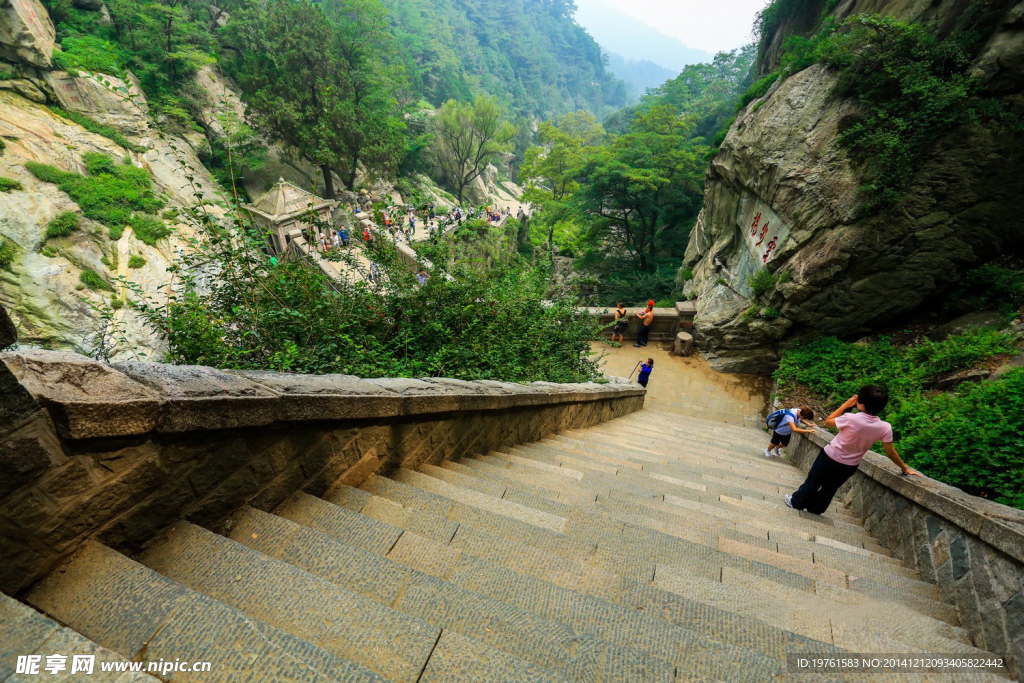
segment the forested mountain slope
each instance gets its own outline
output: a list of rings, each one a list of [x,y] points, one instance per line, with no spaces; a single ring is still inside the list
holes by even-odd
[[[626,86],[604,68],[600,46],[573,20],[574,5],[571,0],[385,0],[394,28],[398,57],[409,73],[411,90],[436,106],[448,99],[465,99],[476,93],[487,93],[506,103],[515,114],[543,119],[582,109],[601,115],[626,104]]]

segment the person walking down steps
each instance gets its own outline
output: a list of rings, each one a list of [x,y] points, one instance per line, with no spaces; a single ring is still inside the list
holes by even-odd
[[[788,447],[793,431],[801,433],[812,433],[813,429],[801,428],[805,424],[815,428],[816,425],[811,421],[814,415],[812,410],[808,407],[785,409],[774,412],[767,419],[767,426],[773,430],[769,447],[764,450],[764,456],[769,457],[782,457],[782,447]]]
[[[646,388],[648,384],[653,365],[653,358],[648,358],[645,364],[641,358],[641,368],[638,377],[638,381],[640,385]]]
[[[805,510],[814,514],[823,514],[828,508],[836,492],[856,471],[866,452],[878,441],[882,442],[885,453],[901,470],[903,475],[922,475],[903,463],[894,446],[891,425],[877,417],[888,403],[888,392],[886,388],[874,385],[867,385],[838,408],[825,420],[825,427],[838,428],[839,433],[819,454],[811,467],[803,484],[794,493],[785,495],[785,505],[798,510]],[[859,412],[847,414],[855,406]]]

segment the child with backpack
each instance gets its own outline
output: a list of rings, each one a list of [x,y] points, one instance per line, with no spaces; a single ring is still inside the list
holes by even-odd
[[[810,469],[804,482],[797,491],[784,497],[786,505],[797,510],[803,510],[820,515],[827,510],[836,492],[857,470],[864,455],[877,441],[881,441],[887,457],[901,469],[903,475],[922,475],[903,463],[894,446],[892,426],[877,416],[888,404],[888,392],[886,388],[868,384],[826,418],[825,426],[838,429],[839,433],[819,454]],[[847,414],[855,406],[859,412]]]
[[[765,457],[782,457],[781,448],[788,446],[793,432],[804,433],[812,433],[813,429],[802,428],[801,425],[805,424],[811,427],[817,426],[812,421],[814,414],[810,408],[805,406],[800,408],[786,409],[776,411],[769,416],[766,421],[767,426],[773,431],[769,447],[764,450]]]

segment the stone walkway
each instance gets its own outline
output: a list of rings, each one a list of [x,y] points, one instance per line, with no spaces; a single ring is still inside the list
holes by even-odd
[[[632,340],[627,340],[622,347],[616,347],[606,342],[593,343],[593,350],[604,355],[603,366],[607,375],[626,377],[641,358],[653,358],[655,362],[645,405],[650,408],[729,423],[759,427],[763,422],[771,383],[764,377],[741,375],[730,375],[714,372],[697,353],[689,357],[680,357],[673,354],[671,344],[652,342],[643,349],[634,348]],[[632,380],[638,376],[634,371]]]
[[[787,658],[812,653],[978,653],[935,587],[899,563],[840,505],[820,517],[785,508],[781,497],[800,483],[803,475],[787,463],[759,457],[765,435],[753,426],[764,388],[753,382],[709,374],[698,359],[675,359],[653,345],[644,350],[656,358],[647,409],[591,428],[554,434],[538,442],[367,480],[358,488],[340,486],[322,498],[298,492],[272,513],[244,508],[224,525],[225,536],[182,521],[143,556],[134,559],[92,542],[26,596],[27,602],[67,628],[12,600],[0,600],[0,681],[6,677],[11,647],[43,650],[20,625],[96,650],[106,658],[212,660],[214,670],[200,675],[174,674],[173,680],[408,681],[544,681],[615,682],[865,680],[861,676],[812,678],[787,671]],[[870,681],[991,680],[991,674],[919,675],[871,676]],[[605,366],[626,375],[639,354],[632,346],[610,353]]]

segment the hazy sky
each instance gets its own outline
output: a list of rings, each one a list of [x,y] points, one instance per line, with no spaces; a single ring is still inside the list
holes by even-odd
[[[689,47],[702,49],[713,53],[738,47],[751,41],[752,26],[756,14],[767,4],[767,0],[577,0],[577,5],[581,7],[596,2],[607,2],[635,18],[665,34],[680,39]]]

